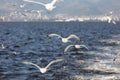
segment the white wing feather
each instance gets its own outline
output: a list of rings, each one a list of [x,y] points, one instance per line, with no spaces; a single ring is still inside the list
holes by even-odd
[[[55,3],[59,0],[54,0],[49,4],[55,5]]]
[[[83,47],[87,49],[88,50],[89,50],[87,46],[85,45],[80,45],[80,47]]]
[[[59,1],[64,1],[62,0],[54,0],[49,4],[55,5],[55,3]]]
[[[54,60],[49,63],[45,68],[47,69],[49,66],[55,63],[63,61],[65,59],[56,59],[58,60]]]
[[[45,6],[45,4],[40,2],[29,0],[22,0],[24,1],[34,3],[39,4]]]
[[[50,34],[47,36],[51,37],[55,37],[62,38],[60,35],[56,34]]]
[[[37,67],[39,70],[42,68],[36,64],[33,63],[31,62],[22,62],[23,64],[29,64],[34,66]],[[41,71],[40,71],[41,72]]]
[[[64,50],[64,52],[68,52],[66,51],[71,47],[75,45],[68,45]]]
[[[71,34],[71,35],[66,38],[68,39],[75,38],[75,39],[79,40],[81,39],[77,36],[73,34]]]

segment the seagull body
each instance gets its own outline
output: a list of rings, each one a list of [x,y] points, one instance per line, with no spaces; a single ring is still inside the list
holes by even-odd
[[[68,45],[64,50],[64,52],[67,52],[70,47],[76,47],[74,48],[79,49],[83,47],[87,49],[88,51],[88,48],[84,45]]]
[[[47,73],[45,72],[49,69],[47,68],[54,63],[60,62],[64,60],[65,59],[56,59],[58,60],[54,60],[49,63],[45,68],[42,68],[36,64],[35,64],[31,62],[21,62],[24,64],[30,64],[38,68],[41,73]]]
[[[55,7],[56,9],[56,6],[54,6],[56,2],[60,1],[62,0],[52,0],[52,2],[51,3],[47,3],[47,4],[35,1],[31,0],[22,0],[24,1],[34,3],[41,5],[43,5],[48,11],[52,11]]]
[[[75,38],[75,39],[79,40],[81,39],[77,36],[73,34],[72,34],[66,38],[64,38],[61,36],[57,34],[50,34],[47,36],[52,37],[56,37],[61,38],[61,39],[63,43],[72,42],[70,40],[71,38]]]

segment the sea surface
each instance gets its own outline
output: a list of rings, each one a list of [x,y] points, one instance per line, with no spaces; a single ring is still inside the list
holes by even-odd
[[[104,22],[0,22],[0,80],[113,80],[120,79],[120,22],[117,22],[117,24],[115,24]],[[41,67],[45,67],[49,62],[53,60],[59,59],[61,58],[65,58],[65,61],[59,62],[51,65],[46,73],[42,74],[35,66],[23,64],[24,61],[32,62],[39,65]],[[54,33],[62,36],[63,37],[67,37],[72,34],[74,34],[78,36],[81,40],[79,41],[75,39],[71,39],[71,43],[62,43],[60,38],[56,37],[49,37],[47,36],[52,33]],[[89,48],[88,49],[88,50],[84,48],[76,49],[74,47],[70,47],[66,53],[63,53],[65,48],[69,45],[74,45],[76,44],[84,45]]]

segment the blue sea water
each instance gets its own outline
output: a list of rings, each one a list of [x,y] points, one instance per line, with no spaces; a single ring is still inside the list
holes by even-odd
[[[81,48],[82,53],[86,53],[88,54],[81,54],[74,57],[69,57],[73,60],[73,63],[75,63],[74,61],[79,60],[87,60],[92,59],[94,60],[97,56],[101,59],[110,59],[114,57],[99,56],[90,54],[89,55],[90,52],[103,53],[101,52],[109,53],[109,51],[105,51],[104,49],[99,49],[99,47],[112,47],[112,49],[117,48],[120,46],[120,45],[116,43],[101,42],[99,42],[105,40],[103,41],[109,40],[107,41],[113,40],[120,41],[120,24],[118,21],[116,25],[111,23],[103,22],[0,22],[0,42],[1,46],[2,44],[8,45],[6,49],[2,49],[2,46],[0,48],[0,80],[34,80],[32,79],[39,80],[37,79],[42,80],[44,79],[49,80],[49,79],[54,80],[52,79],[59,80],[69,78],[72,76],[79,75],[83,75],[83,77],[87,75],[89,76],[93,76],[94,75],[99,76],[103,73],[107,75],[110,74],[109,72],[107,73],[103,71],[102,70],[100,75],[99,70],[98,73],[91,70],[92,75],[90,75],[89,71],[82,71],[83,66],[87,66],[85,65],[79,65],[79,67],[76,67],[76,65],[68,64],[68,65],[67,67],[69,68],[65,69],[65,70],[61,67],[67,64],[63,62],[62,63],[58,63],[58,65],[53,65],[53,67],[51,67],[53,70],[48,71],[45,75],[41,74],[37,69],[31,66],[21,64],[22,61],[29,61],[34,62],[43,66],[47,65],[50,61],[56,59],[65,57],[65,55],[61,54],[66,46],[72,44],[79,44],[86,45],[89,49],[88,51],[83,49],[83,51]],[[61,42],[61,40],[56,37],[48,37],[48,34],[52,34],[50,33],[55,33],[65,37],[69,36],[70,34],[74,34],[80,37],[81,41],[78,41],[74,39],[72,39],[72,43],[67,43],[65,44]],[[74,71],[70,73],[68,72],[73,70],[77,70],[78,69],[77,73]],[[68,51],[70,51],[74,50],[74,48],[72,48]],[[19,54],[13,54],[13,52],[17,52]],[[81,67],[82,74],[79,70]],[[55,72],[54,68],[57,69]],[[115,75],[116,74],[112,73],[111,74]],[[113,51],[114,54],[116,52],[114,51]],[[110,52],[111,55],[113,53],[111,52]],[[61,65],[61,66],[60,68],[59,65]]]

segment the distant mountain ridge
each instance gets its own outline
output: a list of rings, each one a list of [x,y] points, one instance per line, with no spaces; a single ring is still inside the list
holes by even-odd
[[[57,7],[52,11],[50,12],[46,10],[43,6],[37,4],[25,2],[22,0],[1,0],[0,3],[0,16],[6,15],[10,15],[11,13],[15,12],[15,17],[18,13],[19,17],[21,14],[26,14],[25,11],[40,10],[42,11],[41,15],[43,15],[40,17],[44,17],[46,16],[50,18],[58,16],[64,16],[68,17],[81,16],[90,16],[105,15],[109,15],[109,14],[111,11],[113,16],[114,15],[119,16],[120,8],[120,4],[119,6],[120,0],[73,0],[75,1],[71,0],[64,0],[64,2],[60,2],[55,5]],[[46,3],[50,2],[52,0],[34,0],[36,1],[40,1]],[[25,6],[21,8],[20,5],[24,5]],[[12,14],[12,17],[14,17],[14,14]]]

